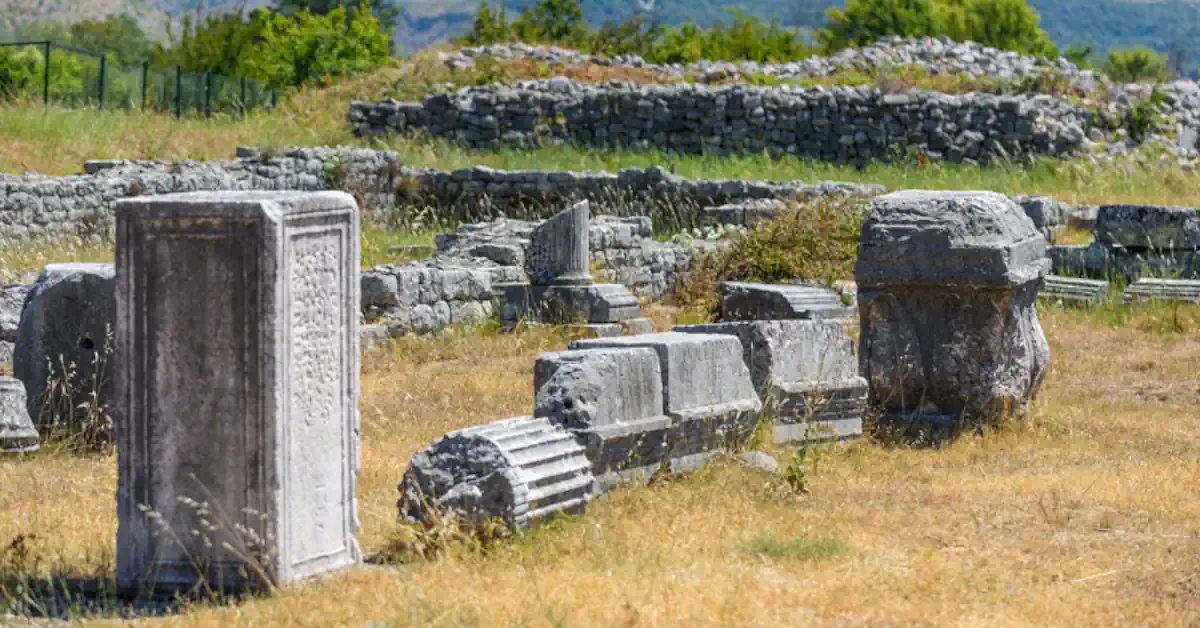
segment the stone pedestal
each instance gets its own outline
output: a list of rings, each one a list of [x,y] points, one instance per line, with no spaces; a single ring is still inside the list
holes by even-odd
[[[345,193],[215,192],[128,199],[117,203],[116,423],[118,431],[118,495],[117,582],[122,591],[168,594],[202,585],[223,590],[258,588],[266,580],[284,583],[359,562],[355,489],[359,460],[359,218],[355,201]]]
[[[39,434],[33,424],[27,411],[25,388],[21,381],[11,377],[0,377],[0,453],[19,453],[39,450]]]
[[[870,403],[881,415],[881,421],[958,429],[966,425],[986,423],[1023,411],[1041,384],[1049,359],[1049,349],[1034,307],[1041,280],[1049,268],[1045,240],[1021,207],[1006,197],[992,192],[945,192],[905,191],[874,198],[860,240],[856,273],[861,331],[860,370],[870,384]]]

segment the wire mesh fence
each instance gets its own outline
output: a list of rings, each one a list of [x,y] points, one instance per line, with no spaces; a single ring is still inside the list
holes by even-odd
[[[154,68],[148,61],[134,65],[123,65],[112,62],[106,55],[49,41],[0,43],[0,100],[23,98],[62,106],[153,110],[172,113],[179,117],[190,114],[211,115],[215,113],[241,114],[252,109],[277,104],[277,94],[258,81],[244,77],[228,77],[212,73],[187,73],[180,68]]]

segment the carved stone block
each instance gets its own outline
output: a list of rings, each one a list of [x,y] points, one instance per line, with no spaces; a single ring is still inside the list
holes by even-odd
[[[236,590],[261,586],[266,579],[280,584],[359,562],[355,489],[359,460],[359,217],[353,198],[341,192],[299,193],[221,192],[181,194],[123,200],[117,204],[116,422],[118,433],[118,500],[117,578],[119,589],[168,593],[190,589],[203,579],[214,589]]]

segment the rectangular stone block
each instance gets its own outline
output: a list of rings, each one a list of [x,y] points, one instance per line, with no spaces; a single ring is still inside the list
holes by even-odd
[[[640,317],[640,302],[624,286],[617,284],[598,284],[586,286],[540,286],[525,284],[508,284],[503,286],[505,303],[503,307],[502,322],[510,325],[522,321],[532,321],[557,324],[581,323],[600,324],[616,323]]]
[[[117,579],[120,589],[170,593],[190,590],[203,579],[214,589],[234,590],[261,586],[265,578],[281,584],[359,562],[355,489],[359,460],[359,217],[353,197],[339,192],[304,193],[220,192],[181,194],[123,200],[117,206],[116,424],[118,432],[118,502]]]
[[[534,372],[535,417],[543,417],[569,430],[584,447],[601,490],[607,490],[640,474],[647,480],[669,457],[672,420],[663,415],[663,393],[660,363],[655,352],[647,348],[577,350],[543,354],[536,360]]]
[[[682,333],[728,335],[738,338],[756,390],[763,402],[766,413],[775,420],[775,436],[778,443],[803,438],[842,438],[860,435],[867,394],[867,382],[858,375],[858,360],[854,345],[846,330],[846,323],[838,320],[781,320],[777,321],[745,321],[700,325],[677,326],[675,330]]]
[[[1118,244],[1126,248],[1164,250],[1200,250],[1200,208],[1132,205],[1107,205],[1099,208],[1097,216],[1096,239],[1100,242]]]

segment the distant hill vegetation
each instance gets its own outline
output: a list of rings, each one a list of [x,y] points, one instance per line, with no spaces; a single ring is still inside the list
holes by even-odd
[[[1093,44],[1098,54],[1112,48],[1143,46],[1166,53],[1174,41],[1181,45],[1192,68],[1200,59],[1200,0],[1127,1],[1115,0],[1028,0],[1041,16],[1041,25],[1063,49],[1070,44]],[[754,2],[711,0],[583,0],[584,17],[593,24],[627,21],[640,8],[650,7],[653,21],[674,25],[689,21],[708,26],[728,17],[728,9],[741,9],[766,20],[778,19],[783,25],[812,29],[824,26],[826,8],[845,5],[839,0],[759,0]],[[0,39],[9,39],[16,24],[45,20],[72,21],[123,13],[135,16],[145,31],[157,38],[166,37],[165,23],[171,17],[177,18],[200,7],[209,12],[230,10],[243,6],[249,10],[269,4],[269,0],[0,0]],[[469,28],[479,0],[391,0],[401,13],[393,39],[408,52],[442,41]],[[503,0],[504,8],[512,15],[518,14],[526,0]]]

